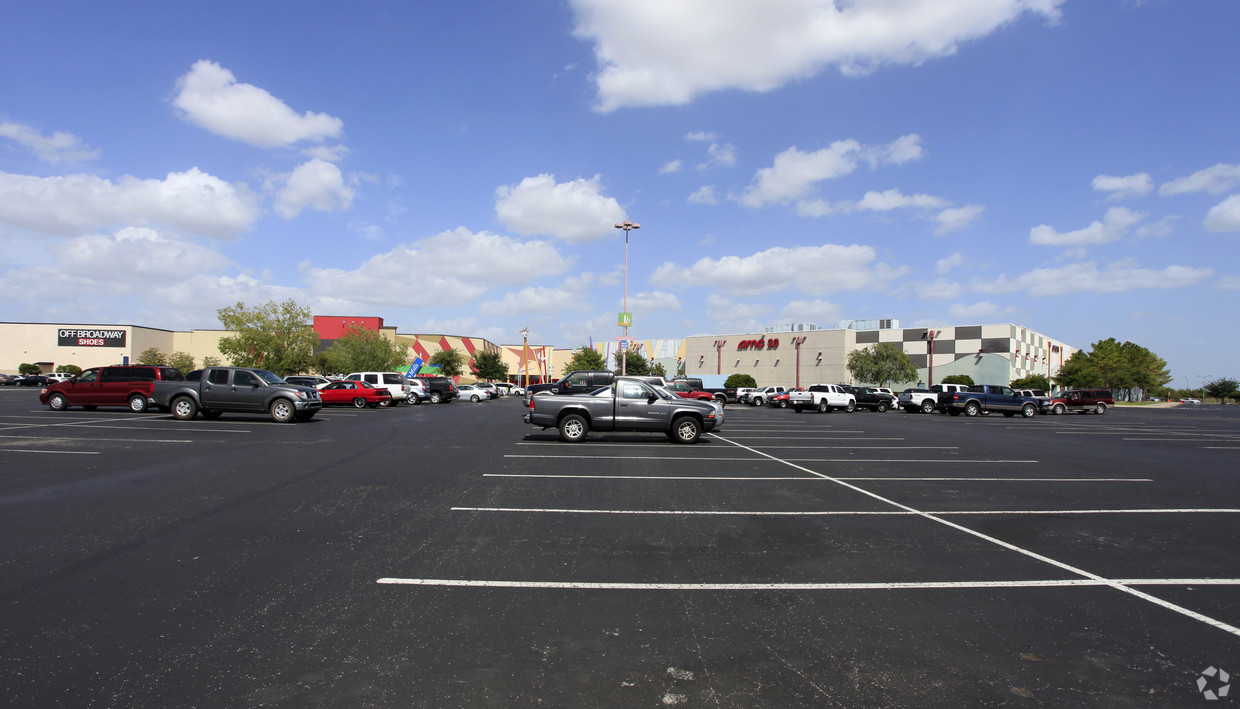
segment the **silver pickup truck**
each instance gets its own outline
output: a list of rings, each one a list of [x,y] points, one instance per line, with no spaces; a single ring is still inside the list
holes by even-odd
[[[724,417],[723,406],[717,403],[681,398],[661,386],[650,384],[634,377],[617,377],[612,385],[587,394],[530,397],[530,410],[524,417],[525,422],[545,429],[558,428],[562,441],[579,443],[592,430],[602,431],[663,432],[675,443],[695,443],[702,433],[716,430],[722,425]]]

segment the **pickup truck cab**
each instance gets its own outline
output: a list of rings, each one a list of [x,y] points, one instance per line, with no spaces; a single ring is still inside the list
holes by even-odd
[[[157,382],[154,391],[155,404],[163,410],[170,410],[174,418],[181,420],[192,420],[201,412],[205,418],[215,419],[225,412],[268,413],[273,420],[280,423],[310,420],[323,406],[318,389],[287,384],[278,376],[268,370],[232,367],[209,367],[186,376],[187,382]]]
[[[611,386],[586,394],[533,397],[524,419],[526,423],[546,429],[557,428],[563,441],[573,443],[583,441],[591,430],[623,432],[661,432],[676,443],[695,443],[702,433],[718,429],[722,425],[724,416],[723,407],[715,403],[681,398],[665,388],[649,384],[636,377],[616,377]]]
[[[808,408],[815,408],[819,413],[824,413],[834,410],[843,410],[851,413],[857,408],[856,396],[840,385],[832,384],[814,384],[804,391],[794,391],[789,396],[789,404],[799,413]]]
[[[938,408],[939,394],[964,391],[968,389],[968,385],[960,384],[936,384],[927,389],[918,388],[906,389],[897,396],[896,404],[907,413],[923,413],[928,414],[933,412]]]
[[[967,416],[973,417],[992,411],[998,411],[1009,417],[1019,414],[1028,419],[1038,414],[1039,402],[1034,398],[1021,396],[1009,387],[996,385],[975,385],[969,386],[965,392],[946,392],[939,394],[938,404],[940,409],[952,416],[959,416],[962,412]]]

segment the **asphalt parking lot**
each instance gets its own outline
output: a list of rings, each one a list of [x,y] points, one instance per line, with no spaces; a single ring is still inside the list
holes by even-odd
[[[1026,419],[885,413],[823,414],[729,406],[725,427],[692,446],[677,446],[660,435],[595,435],[575,446],[521,422],[520,399],[377,410],[327,409],[311,422],[282,425],[244,414],[190,422],[120,409],[55,413],[37,404],[37,392],[4,388],[0,398],[0,691],[8,706],[138,707],[635,706],[1187,706],[1223,694],[1225,673],[1240,673],[1240,485],[1240,408],[1205,406]]]

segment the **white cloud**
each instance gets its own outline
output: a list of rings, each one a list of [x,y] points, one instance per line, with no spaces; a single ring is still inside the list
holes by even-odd
[[[355,194],[355,189],[347,184],[338,166],[320,159],[314,159],[298,166],[291,174],[281,176],[274,182],[283,183],[279,188],[272,208],[284,218],[291,219],[307,208],[326,212],[348,209]]]
[[[937,301],[948,300],[960,297],[965,287],[958,283],[942,278],[930,282],[916,283],[914,287],[920,299]]]
[[[188,73],[177,80],[178,93],[172,102],[184,119],[217,134],[261,147],[275,147],[289,145],[305,140],[318,141],[339,136],[344,125],[340,119],[326,114],[309,112],[299,115],[282,101],[263,89],[249,84],[237,83],[233,74],[213,61],[201,60],[194,64]]]
[[[1153,182],[1151,176],[1144,172],[1126,176],[1099,175],[1092,180],[1093,190],[1112,193],[1106,198],[1110,200],[1117,200],[1144,196],[1153,190]]]
[[[838,2],[834,0],[801,0],[779,3],[756,3],[749,0],[682,0],[671,4],[662,0],[570,0],[575,13],[574,36],[593,42],[596,61],[597,110],[607,112],[624,106],[686,104],[702,93],[727,89],[766,91],[815,75],[833,65],[846,75],[861,75],[885,65],[917,65],[927,60],[953,54],[961,43],[979,39],[1027,14],[1057,21],[1062,0],[887,0],[883,2]]]
[[[752,295],[779,291],[791,286],[807,294],[820,294],[845,290],[882,287],[907,269],[894,269],[882,263],[875,263],[876,253],[872,247],[856,245],[846,246],[829,244],[815,247],[773,248],[746,257],[726,256],[718,259],[706,257],[686,268],[666,261],[651,276],[651,282],[665,288],[705,286],[740,295]]]
[[[92,175],[80,174],[42,178],[0,172],[0,222],[46,234],[71,235],[122,225],[144,225],[160,223],[202,235],[228,239],[249,228],[259,214],[255,198],[244,185],[228,183],[195,168],[186,172],[170,173],[162,180],[123,177],[115,183]]]
[[[1240,231],[1240,195],[1232,195],[1210,209],[1204,221],[1204,225],[1209,232],[1231,232]]]
[[[707,149],[707,160],[697,166],[697,169],[702,170],[717,166],[726,167],[730,167],[735,165],[737,161],[735,147],[730,143],[722,145],[713,142]]]
[[[643,313],[677,311],[683,307],[677,295],[660,291],[629,294],[628,301],[630,312]]]
[[[736,323],[741,322],[753,322],[766,317],[771,311],[771,306],[761,303],[736,303],[727,297],[716,293],[710,293],[705,300],[705,310],[707,317],[720,322]],[[752,331],[752,329],[737,329],[736,332]]]
[[[861,161],[868,162],[872,168],[887,164],[894,164],[921,157],[920,138],[915,135],[906,135],[885,146],[865,146],[855,140],[838,141],[818,151],[804,152],[794,146],[776,155],[772,167],[759,169],[740,200],[745,206],[758,207],[773,203],[786,203],[810,194],[815,184],[823,180],[838,178],[853,172]]]
[[[588,180],[582,179],[557,184],[553,175],[543,174],[535,177],[527,177],[516,186],[502,186],[496,189],[496,211],[499,221],[521,235],[546,234],[574,243],[601,240],[615,233],[614,224],[624,220],[624,211],[616,200],[601,194],[600,176]]]
[[[181,327],[203,327],[203,323],[216,323],[218,309],[241,302],[254,303],[292,299],[318,312],[327,311],[300,289],[272,284],[268,273],[262,273],[258,277],[247,273],[234,276],[216,276],[197,274],[183,279],[174,285],[154,288],[151,301],[161,304],[159,319],[170,317]]]
[[[679,172],[682,168],[682,161],[678,159],[674,159],[666,162],[660,167],[658,172],[661,174],[669,174]]]
[[[474,301],[492,286],[513,284],[561,273],[567,268],[567,262],[550,243],[539,241],[524,242],[486,232],[473,233],[462,227],[374,255],[356,269],[317,268],[308,262],[300,264],[303,277],[313,295],[360,308],[382,306],[405,308],[441,305],[445,306]]]
[[[971,287],[976,291],[995,294],[1022,291],[1033,296],[1061,295],[1080,292],[1115,293],[1131,290],[1156,288],[1165,289],[1196,285],[1211,277],[1214,272],[1209,268],[1196,268],[1174,265],[1158,270],[1138,267],[1132,260],[1124,260],[1099,269],[1094,262],[1076,263],[1057,268],[1035,269],[1010,280],[1004,275],[990,282],[974,282]]]
[[[91,149],[76,136],[63,132],[56,132],[49,136],[44,136],[26,126],[8,122],[0,122],[0,136],[11,139],[34,154],[41,161],[54,164],[64,162],[78,162],[95,158],[99,155],[99,151]]]
[[[799,200],[796,206],[797,215],[805,217],[822,217],[848,210],[848,205],[844,204],[834,205],[827,200],[823,199]]]
[[[784,321],[794,323],[802,323],[809,322],[824,326],[836,323],[845,318],[845,308],[841,305],[819,299],[790,301],[783,309],[781,315]]]
[[[1003,310],[994,303],[984,301],[968,305],[957,303],[949,307],[948,312],[950,318],[958,322],[978,322],[990,319],[998,315],[1002,312],[1009,312],[1011,308]]]
[[[938,260],[935,265],[935,272],[940,275],[948,273],[953,269],[965,263],[965,258],[963,252],[956,252],[949,256]]]
[[[350,149],[343,145],[320,145],[307,148],[302,151],[305,156],[336,163],[341,162],[351,153]]]
[[[713,185],[704,185],[694,192],[688,198],[688,203],[710,206],[718,205],[718,199],[715,194]]]
[[[589,303],[579,297],[577,293],[567,289],[540,287],[525,287],[516,292],[507,292],[501,300],[484,302],[480,307],[481,312],[489,316],[510,316],[524,314],[550,314],[565,311],[589,309]]]
[[[1240,276],[1229,274],[1227,275],[1220,276],[1213,286],[1213,288],[1220,290],[1240,290]]]
[[[892,189],[882,192],[869,191],[856,205],[856,210],[887,211],[898,209],[915,208],[938,208],[950,205],[949,201],[926,194],[904,195],[899,189]]]
[[[938,236],[965,228],[975,220],[982,212],[984,208],[979,205],[966,205],[966,206],[944,209],[933,218],[940,224],[933,234]]]
[[[1231,189],[1240,183],[1240,165],[1233,165],[1220,163],[1195,173],[1187,177],[1177,179],[1163,184],[1160,188],[1160,194],[1165,196],[1199,192],[1206,192],[1212,194],[1220,194]]]
[[[684,138],[688,141],[705,142],[711,142],[716,140],[718,136],[714,132],[698,131],[687,133]]]
[[[1179,221],[1180,217],[1176,215],[1169,215],[1156,222],[1143,225],[1136,230],[1136,236],[1139,238],[1164,238],[1171,235],[1174,232],[1175,224]]]
[[[1095,221],[1085,228],[1069,232],[1060,233],[1048,225],[1040,225],[1031,230],[1029,240],[1032,244],[1054,246],[1074,246],[1095,245],[1115,241],[1123,237],[1128,229],[1144,218],[1144,214],[1132,211],[1122,207],[1112,207],[1106,212],[1102,221]]]

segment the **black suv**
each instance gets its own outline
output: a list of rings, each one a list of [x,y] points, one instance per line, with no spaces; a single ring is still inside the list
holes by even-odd
[[[615,373],[607,370],[583,370],[571,372],[556,382],[530,385],[526,389],[527,401],[537,394],[547,393],[559,395],[570,394],[590,393],[601,388],[611,386],[615,380]]]
[[[418,377],[425,385],[431,403],[446,403],[457,397],[458,393],[454,384],[451,378],[442,376],[435,377]]]

